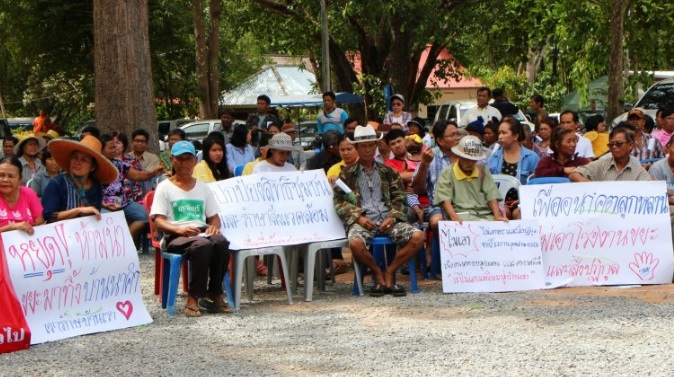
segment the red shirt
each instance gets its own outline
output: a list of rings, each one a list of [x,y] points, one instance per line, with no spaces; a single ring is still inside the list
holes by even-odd
[[[576,167],[588,164],[590,162],[587,158],[581,157],[575,157],[568,161],[564,164],[562,164],[555,159],[553,155],[549,155],[540,160],[536,168],[534,173],[534,177],[568,177],[563,171],[565,167]]]

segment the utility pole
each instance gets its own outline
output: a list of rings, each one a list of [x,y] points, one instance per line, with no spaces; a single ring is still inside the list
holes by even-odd
[[[321,64],[322,72],[322,82],[323,92],[331,91],[330,69],[329,50],[328,18],[326,0],[320,0],[321,10],[321,21],[322,31],[321,35],[322,43],[322,60]]]

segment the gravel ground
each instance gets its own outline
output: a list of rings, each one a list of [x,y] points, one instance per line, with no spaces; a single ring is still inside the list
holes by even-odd
[[[296,303],[288,305],[278,283],[268,288],[259,279],[253,303],[242,301],[242,310],[232,315],[205,315],[200,318],[188,318],[179,314],[169,319],[153,294],[153,257],[144,254],[140,259],[143,274],[142,289],[147,308],[154,320],[150,325],[124,330],[78,337],[34,346],[30,350],[0,355],[0,376],[117,376],[125,374],[133,376],[308,376],[312,375],[365,376],[440,376],[455,375],[478,376],[586,376],[671,375],[674,365],[669,337],[674,331],[674,289],[672,285],[625,289],[597,287],[494,294],[442,294],[440,282],[423,282],[420,293],[402,298],[351,297],[352,273],[341,275],[338,282],[324,293],[315,292],[313,302],[303,302],[302,287],[294,297]],[[184,302],[184,295],[177,300],[180,309]]]

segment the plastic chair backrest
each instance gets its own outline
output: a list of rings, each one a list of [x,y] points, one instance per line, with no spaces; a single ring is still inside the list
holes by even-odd
[[[647,164],[652,164],[662,159],[660,158],[648,158],[650,159],[646,159],[640,160],[640,164],[644,165]]]
[[[534,178],[530,179],[527,183],[527,185],[546,184],[548,184],[569,183],[571,179],[564,177],[537,177],[539,178]]]
[[[234,171],[234,175],[235,177],[240,176],[242,175],[245,165],[239,165],[235,167]]]
[[[150,213],[155,192],[156,191],[152,190],[147,193],[144,199],[144,205],[148,214],[148,222],[150,229],[150,234],[152,245],[155,249],[159,250],[160,246],[160,243],[155,230],[154,223],[151,217],[150,218]]]
[[[492,177],[501,195],[502,199],[500,202],[503,202],[508,191],[513,188],[518,189],[520,185],[520,181],[513,177],[509,175],[501,174],[493,174]]]

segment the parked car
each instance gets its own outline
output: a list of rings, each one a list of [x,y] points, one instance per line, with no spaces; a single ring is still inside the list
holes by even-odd
[[[316,139],[318,135],[317,130],[317,121],[303,121],[299,123],[300,124],[295,126],[297,131],[297,137],[294,143],[297,146],[301,146],[303,150],[308,150],[312,149],[312,145]]]
[[[468,110],[477,106],[476,99],[469,99],[467,100],[459,100],[448,102],[440,106],[433,121],[436,122],[441,119],[454,120],[457,124],[461,125],[461,120],[465,115]],[[524,124],[526,124],[533,130],[534,126],[520,109],[519,112],[513,116]]]
[[[654,84],[647,90],[632,108],[637,108],[642,109],[645,113],[655,120],[657,111],[659,108],[670,107],[674,107],[674,79],[665,79]],[[613,120],[612,125],[614,127],[621,121],[627,120],[627,111]]]

